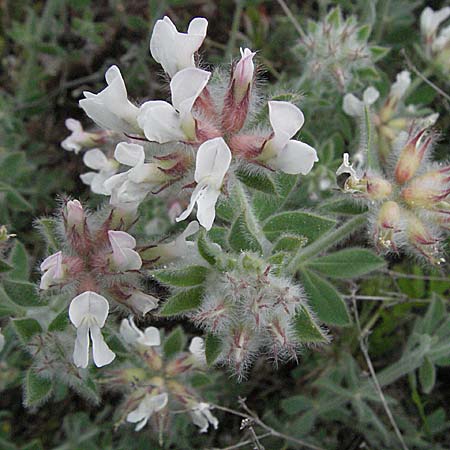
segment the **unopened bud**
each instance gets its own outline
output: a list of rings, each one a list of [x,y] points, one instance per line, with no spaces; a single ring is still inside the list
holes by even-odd
[[[362,181],[366,180],[367,186],[367,198],[374,200],[382,200],[387,198],[392,192],[392,186],[390,182],[380,177],[372,176],[365,176]]]
[[[240,50],[241,54],[241,58],[234,69],[232,77],[232,84],[234,99],[236,103],[240,103],[244,98],[247,94],[247,92],[251,87],[253,81],[254,73],[254,67],[253,58],[255,54],[254,52],[247,48],[242,51],[242,47]]]
[[[425,133],[426,129],[421,129],[420,131],[416,132],[412,138],[410,138],[402,150],[399,157],[395,170],[395,178],[399,184],[404,184],[413,177],[419,168],[425,154],[430,147],[433,140],[433,135],[426,136]]]
[[[127,300],[127,302],[132,309],[140,314],[144,316],[150,311],[158,307],[158,299],[154,297],[136,289],[132,294]]]
[[[84,212],[82,205],[79,200],[75,200],[71,200],[67,202],[66,207],[66,224],[68,229],[77,228],[84,226],[85,217]]]
[[[378,214],[376,225],[375,237],[376,245],[381,247],[386,250],[391,250],[397,251],[397,249],[394,238],[396,232],[400,231],[401,215],[401,210],[399,205],[393,201],[386,201],[381,207]]]

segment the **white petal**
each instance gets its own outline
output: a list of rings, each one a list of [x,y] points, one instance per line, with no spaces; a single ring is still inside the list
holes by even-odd
[[[3,334],[1,332],[1,328],[0,330],[0,352],[2,351],[5,345],[5,338]]]
[[[402,98],[405,93],[410,86],[411,82],[410,72],[405,70],[396,75],[396,81],[392,84],[390,92],[390,96],[392,96],[398,99]]]
[[[272,140],[276,148],[282,148],[287,142],[290,139],[300,130],[304,123],[304,116],[301,110],[291,103],[283,101],[268,101],[269,111],[269,119],[274,133],[274,137]]]
[[[137,342],[145,346],[159,346],[161,342],[160,338],[160,334],[159,330],[155,327],[149,327],[144,330],[144,335],[138,338]]]
[[[180,237],[184,238],[182,239],[184,240],[188,237],[192,236],[193,235],[199,231],[199,225],[197,221],[191,221],[181,235]]]
[[[128,172],[123,172],[109,177],[103,184],[104,189],[107,194],[105,195],[111,195],[113,190],[117,188],[121,185],[127,180],[128,176]]]
[[[189,348],[189,351],[194,355],[197,360],[203,364],[206,363],[205,347],[205,343],[203,338],[198,337],[194,337],[191,341]]]
[[[90,329],[91,336],[93,349],[93,361],[97,367],[102,367],[110,363],[114,360],[116,355],[110,349],[104,340],[103,336],[100,329],[98,325],[93,325]]]
[[[109,240],[113,249],[113,251],[118,250],[122,248],[127,248],[132,249],[136,247],[136,241],[134,237],[127,233],[123,231],[119,231],[110,230],[108,233]]]
[[[274,158],[272,165],[276,168],[288,174],[301,174],[305,175],[309,173],[313,167],[314,163],[318,161],[316,150],[307,144],[299,141],[290,140],[284,148],[278,153],[276,158]]]
[[[40,268],[41,271],[45,271],[52,267],[54,267],[59,264],[61,264],[62,258],[62,252],[60,251],[56,253],[51,255],[44,259],[45,260],[41,263]]]
[[[198,148],[196,159],[196,167],[194,177],[199,184],[205,177],[213,178],[215,187],[218,188],[222,185],[223,179],[229,168],[232,158],[231,152],[228,146],[222,138],[218,137],[205,142]]]
[[[83,130],[83,128],[81,122],[72,118],[68,118],[67,120],[66,118],[65,124],[66,128],[73,132],[82,132]]]
[[[170,85],[173,107],[179,112],[182,118],[187,113],[191,111],[195,101],[207,84],[212,73],[196,68],[187,68],[178,72],[172,79]]]
[[[197,200],[197,220],[206,230],[210,230],[213,224],[215,217],[215,206],[221,191],[209,186],[201,192],[201,194]]]
[[[145,155],[143,147],[141,145],[130,143],[124,142],[120,142],[116,147],[114,154],[115,159],[122,164],[133,167],[139,164],[142,164],[145,160]]]
[[[198,199],[202,194],[202,191],[206,189],[208,187],[204,184],[198,184],[194,190],[191,196],[190,202],[188,206],[184,212],[178,217],[176,218],[176,222],[178,222],[186,219],[191,213]]]
[[[87,172],[85,173],[80,175],[80,178],[84,184],[89,186],[92,184],[93,180],[97,175],[97,172]]]
[[[163,409],[165,408],[168,403],[168,394],[165,392],[151,397],[150,402],[149,402],[154,412],[158,412]]]
[[[138,122],[140,127],[142,128],[147,139],[157,142],[161,144],[174,141],[185,140],[185,135],[181,128],[180,116],[171,104],[163,101],[150,101],[142,104],[138,117]]]
[[[111,169],[111,165],[108,160],[104,153],[99,149],[92,149],[88,151],[83,155],[83,161],[86,166],[92,169],[100,171],[101,170],[107,170]]]
[[[100,328],[104,326],[109,310],[109,303],[104,297],[92,291],[85,291],[74,298],[71,303],[69,309],[69,318],[75,327],[79,327],[85,317],[92,317]]]
[[[105,182],[110,179],[110,178],[113,173],[114,172],[108,171],[101,171],[94,176],[92,177],[90,185],[91,191],[96,194],[103,195],[109,195],[109,191],[105,186]]]
[[[134,344],[138,338],[144,334],[136,327],[133,320],[131,316],[130,318],[122,320],[119,331],[122,337],[126,343],[130,344]]]
[[[144,316],[150,311],[158,307],[159,300],[157,298],[139,291],[134,291],[130,298],[128,300],[129,304],[131,305],[133,309],[139,312]]]
[[[86,368],[89,362],[89,325],[85,320],[77,330],[77,336],[75,342],[74,348],[73,357],[74,362],[77,367]]]
[[[357,97],[352,94],[347,94],[344,96],[343,103],[343,111],[348,115],[352,117],[359,117],[363,112],[363,102],[357,98]]]
[[[123,271],[130,270],[137,270],[141,268],[142,262],[140,255],[136,251],[132,250],[136,245],[135,238],[123,231],[116,231],[110,230],[108,233],[109,240],[113,251],[113,259],[118,268]]]
[[[363,96],[363,100],[365,104],[370,105],[371,105],[376,102],[376,101],[379,97],[380,93],[377,89],[371,86],[364,91]]]
[[[43,275],[41,277],[40,285],[40,289],[45,290],[49,289],[53,284],[54,286],[54,281],[55,267],[50,267],[52,268],[47,269]]]

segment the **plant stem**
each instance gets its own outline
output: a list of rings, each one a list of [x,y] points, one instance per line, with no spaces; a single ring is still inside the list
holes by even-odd
[[[301,263],[334,245],[345,238],[366,223],[367,218],[365,214],[360,214],[351,219],[339,227],[321,237],[305,248],[301,248],[291,261],[287,269],[289,273],[295,273],[301,264]]]
[[[235,0],[236,5],[233,17],[230,34],[225,54],[225,58],[230,59],[232,56],[234,48],[236,44],[237,33],[238,33],[243,7],[242,0]]]

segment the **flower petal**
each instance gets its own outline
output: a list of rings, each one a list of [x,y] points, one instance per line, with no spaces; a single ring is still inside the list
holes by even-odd
[[[142,345],[147,346],[159,346],[161,342],[159,329],[155,327],[149,327],[147,328],[146,328],[143,335],[137,339],[137,342]]]
[[[343,111],[348,115],[352,117],[359,117],[363,112],[363,102],[356,97],[355,95],[351,94],[347,94],[344,96],[343,103]]]
[[[134,344],[138,338],[143,335],[142,331],[138,329],[134,323],[133,318],[131,317],[122,320],[119,331],[122,337],[126,343],[130,344]]]
[[[114,154],[115,159],[120,163],[124,165],[133,167],[139,164],[144,163],[145,159],[145,155],[143,147],[141,145],[130,143],[125,142],[121,142],[116,146]]]
[[[222,138],[218,137],[205,142],[198,148],[196,159],[196,167],[194,177],[195,181],[199,183],[205,178],[213,179],[213,183],[216,188],[218,188],[222,185],[223,179],[229,168],[232,158],[231,152],[228,146]]]
[[[301,174],[305,175],[309,173],[313,167],[314,163],[318,161],[316,150],[307,144],[300,141],[290,140],[278,154],[271,164],[274,168],[278,169],[288,174]]]
[[[77,336],[75,342],[73,356],[74,363],[77,367],[86,368],[89,362],[89,325],[85,320],[77,330]]]
[[[93,353],[93,361],[97,367],[102,367],[110,363],[114,360],[116,355],[111,350],[105,342],[99,326],[94,325],[90,327],[90,333],[92,341]]]
[[[210,230],[213,224],[215,217],[215,206],[220,195],[220,191],[210,186],[209,185],[206,189],[202,190],[197,200],[197,217],[198,221],[206,230]]]
[[[74,297],[69,307],[69,317],[74,326],[78,328],[82,324],[84,317],[92,317],[100,328],[104,326],[109,310],[109,303],[104,297],[92,291],[86,291]]]
[[[111,165],[108,159],[103,152],[99,149],[95,148],[88,151],[83,155],[83,163],[88,167],[92,169],[100,171],[101,170],[111,170]]]
[[[269,119],[274,133],[274,137],[271,140],[276,148],[282,148],[300,129],[304,123],[304,116],[301,110],[291,103],[283,101],[268,101],[269,111]]]

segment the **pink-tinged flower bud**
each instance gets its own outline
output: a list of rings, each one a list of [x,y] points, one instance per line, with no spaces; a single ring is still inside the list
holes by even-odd
[[[403,184],[410,180],[413,177],[420,166],[425,154],[432,144],[433,139],[433,135],[425,136],[426,129],[421,129],[411,138],[408,141],[401,152],[395,169],[395,178],[399,184]]]
[[[433,230],[428,229],[424,223],[416,216],[410,213],[407,217],[407,237],[410,244],[423,256],[432,264],[439,265],[446,261],[440,256],[441,251],[439,243],[440,241],[438,236],[435,236]]]
[[[429,172],[413,179],[408,186],[403,189],[401,194],[406,203],[412,207],[416,206],[438,211],[439,212],[448,213],[450,210],[450,205],[446,200],[450,193],[450,166],[442,169]]]
[[[374,237],[376,246],[381,250],[392,250],[397,252],[397,247],[395,241],[395,233],[400,231],[401,219],[401,208],[395,201],[387,201],[380,208],[377,218]]]
[[[158,299],[139,290],[134,290],[131,296],[127,300],[127,302],[132,309],[143,316],[144,316],[150,311],[158,307]]]
[[[253,56],[256,54],[247,49],[241,50],[241,59],[236,65],[233,71],[227,93],[226,92],[222,116],[222,128],[226,131],[232,133],[238,132],[243,126],[247,116],[250,102],[250,94],[254,73]]]
[[[367,185],[367,197],[371,200],[382,200],[387,198],[392,192],[392,186],[390,182],[380,177],[372,176],[366,176],[365,178]]]
[[[83,227],[85,219],[84,211],[82,205],[79,200],[75,200],[71,200],[67,202],[66,207],[66,220],[67,228],[70,229],[75,227],[76,228]]]

